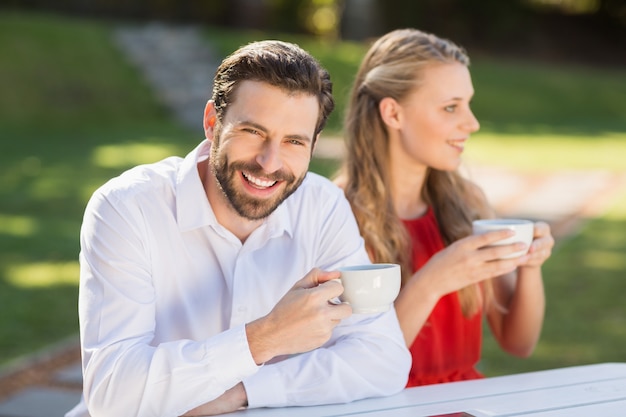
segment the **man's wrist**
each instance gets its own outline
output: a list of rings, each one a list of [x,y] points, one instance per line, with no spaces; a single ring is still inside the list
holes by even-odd
[[[263,337],[263,324],[262,319],[258,319],[245,325],[246,336],[248,341],[248,345],[253,359],[258,366],[262,365],[266,362],[272,359],[273,355],[271,352],[271,348],[268,344],[267,339]]]
[[[248,402],[247,393],[243,384],[241,381],[238,385],[238,389],[237,389],[239,397],[239,403],[241,404],[240,408],[247,408],[248,406]]]

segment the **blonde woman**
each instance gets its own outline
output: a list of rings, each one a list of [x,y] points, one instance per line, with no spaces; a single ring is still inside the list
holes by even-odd
[[[482,190],[457,172],[463,151],[471,134],[480,128],[469,106],[474,93],[466,53],[450,41],[413,29],[403,29],[390,32],[377,40],[364,57],[353,86],[345,121],[347,155],[336,181],[344,190],[351,204],[372,261],[401,263],[403,270],[403,286],[395,304],[402,331],[414,359],[407,387],[483,377],[475,367],[480,358],[482,323],[485,316],[499,346],[513,355],[525,357],[532,353],[540,335],[545,305],[541,266],[550,255],[554,243],[548,224],[535,222],[534,239],[526,256],[500,261],[500,257],[520,249],[521,243],[492,248],[486,246],[508,236],[508,232],[494,232],[479,236],[471,236],[471,220],[495,216]]]

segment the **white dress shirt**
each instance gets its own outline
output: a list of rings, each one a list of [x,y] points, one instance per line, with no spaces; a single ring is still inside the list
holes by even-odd
[[[337,326],[330,341],[319,349],[260,366],[253,361],[246,336],[245,324],[269,313],[282,296],[315,266],[328,271],[347,264],[369,263],[353,214],[341,190],[323,177],[309,172],[303,184],[243,242],[217,222],[198,174],[197,163],[208,157],[210,142],[204,141],[185,158],[172,157],[154,164],[136,167],[113,179],[96,191],[87,205],[81,231],[79,315],[83,358],[84,400],[68,416],[87,416],[86,403],[92,416],[177,416],[216,397],[243,380],[250,407],[305,405],[347,402],[361,398],[394,394],[404,387],[411,361],[394,310],[377,316],[354,315]]]

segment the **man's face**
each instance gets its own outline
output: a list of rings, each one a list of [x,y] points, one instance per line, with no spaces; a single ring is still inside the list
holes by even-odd
[[[241,217],[251,220],[258,220],[268,216],[302,183],[308,169],[314,142],[314,135],[319,109],[316,97],[302,94],[291,95],[280,89],[265,83],[254,81],[243,81],[235,93],[234,101],[227,109],[220,130],[213,139],[210,161],[212,171],[221,189],[232,207]]]

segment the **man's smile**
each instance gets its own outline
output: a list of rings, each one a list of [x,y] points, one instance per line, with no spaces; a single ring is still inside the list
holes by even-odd
[[[279,181],[259,178],[252,175],[252,174],[242,171],[242,175],[248,182],[252,186],[259,189],[266,189],[271,187],[275,185]]]

